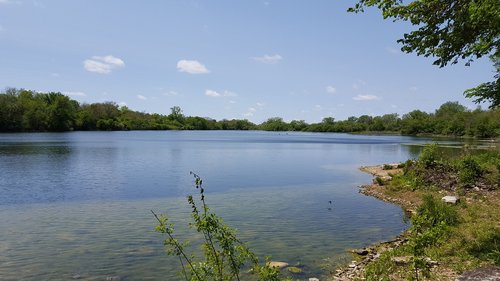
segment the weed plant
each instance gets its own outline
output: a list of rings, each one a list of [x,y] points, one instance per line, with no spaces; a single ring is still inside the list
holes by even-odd
[[[156,231],[165,235],[164,245],[167,253],[169,255],[178,257],[181,269],[180,275],[187,281],[220,281],[241,280],[242,276],[242,269],[246,268],[258,281],[271,281],[286,280],[281,277],[280,271],[276,268],[270,267],[268,263],[261,264],[255,254],[241,241],[236,236],[236,231],[225,224],[221,218],[211,211],[206,203],[202,179],[196,174],[191,172],[195,180],[195,186],[199,193],[199,200],[190,194],[187,198],[188,204],[191,209],[191,216],[193,221],[190,225],[195,231],[202,234],[204,239],[200,250],[195,251],[193,254],[188,253],[188,241],[183,242],[176,237],[173,223],[171,223],[166,215],[157,215],[153,210],[152,212],[158,223],[156,226]]]

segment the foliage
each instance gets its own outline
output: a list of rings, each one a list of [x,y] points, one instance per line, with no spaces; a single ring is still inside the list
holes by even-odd
[[[245,119],[219,120],[196,116],[185,116],[179,106],[170,107],[170,115],[152,114],[134,111],[125,106],[119,107],[115,102],[107,102],[87,104],[81,104],[60,93],[41,93],[20,89],[7,89],[4,93],[0,93],[0,132],[17,131],[57,131],[80,130],[102,130],[106,131],[117,130],[252,130],[281,131],[338,132],[378,132],[401,133],[410,135],[429,134],[461,136],[470,136],[483,138],[496,137],[500,135],[500,109],[486,111],[479,108],[473,111],[469,111],[463,106],[455,102],[447,102],[433,113],[428,113],[417,110],[412,111],[400,117],[396,114],[387,114],[375,117],[364,115],[357,117],[352,116],[345,120],[336,120],[332,117],[326,117],[319,123],[308,124],[303,120],[294,120],[287,122],[279,117],[270,118],[258,125]]]
[[[376,178],[375,176],[374,182],[379,185],[382,186],[385,184],[382,178],[378,176]]]
[[[470,156],[466,156],[460,160],[459,165],[459,178],[460,184],[464,187],[472,187],[481,176],[485,173],[479,164],[474,158]]]
[[[418,165],[424,168],[430,168],[435,167],[442,158],[441,154],[439,150],[438,144],[434,143],[435,144],[426,145],[422,151],[418,159],[417,164]]]
[[[496,73],[494,77],[496,81],[483,83],[476,87],[465,91],[465,96],[469,98],[475,98],[474,102],[477,103],[485,102],[487,101],[491,103],[490,108],[500,108],[500,57],[498,54],[490,57],[494,64],[496,69]]]
[[[464,150],[463,154],[453,156],[444,154],[442,149],[436,144],[425,145],[417,160],[409,160],[404,163],[403,173],[394,176],[392,181],[386,189],[397,191],[404,189],[414,191],[418,189],[442,189],[453,191],[463,192],[472,187],[477,186],[489,189],[496,189],[499,187],[500,171],[497,166],[500,164],[500,154],[497,150],[487,151]]]
[[[443,67],[450,63],[454,64],[464,58],[467,66],[475,59],[490,55],[496,67],[496,81],[486,83],[465,92],[467,97],[477,97],[476,102],[491,101],[491,109],[499,106],[500,102],[499,79],[500,73],[498,63],[500,53],[498,49],[500,44],[500,2],[496,0],[466,0],[458,1],[436,0],[415,0],[411,1],[393,0],[359,0],[348,12],[363,12],[365,7],[376,7],[381,10],[384,18],[390,18],[396,21],[408,21],[417,28],[409,33],[405,33],[398,41],[402,46],[401,50],[407,53],[414,52],[418,55],[435,57],[433,64]]]
[[[384,170],[389,170],[393,169],[393,166],[388,164],[384,164],[382,168]]]
[[[252,273],[258,277],[258,280],[267,281],[275,281],[282,280],[280,271],[276,268],[271,268],[267,263],[261,265],[256,255],[250,251],[248,247],[236,237],[236,231],[225,224],[222,219],[210,210],[206,203],[202,179],[197,175],[191,172],[195,180],[195,186],[198,191],[201,199],[197,200],[191,195],[188,196],[188,203],[191,208],[191,214],[193,221],[190,226],[203,235],[204,241],[201,248],[203,256],[203,260],[199,261],[195,255],[188,255],[187,250],[188,242],[181,242],[175,237],[174,226],[165,215],[157,215],[152,211],[158,222],[155,230],[166,235],[164,243],[167,253],[170,255],[178,257],[182,268],[181,275],[187,280],[200,281],[219,280],[217,281],[240,280],[242,273],[241,271],[244,266],[250,267]]]

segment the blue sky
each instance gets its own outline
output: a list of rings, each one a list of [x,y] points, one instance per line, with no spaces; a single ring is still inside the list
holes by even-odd
[[[356,1],[272,1],[246,0],[182,1],[0,0],[0,88],[12,87],[43,91],[60,91],[81,102],[113,101],[139,111],[169,114],[171,106],[180,106],[185,114],[222,119],[243,118],[259,123],[271,117],[319,122],[326,116],[340,120],[352,116],[394,113],[404,114],[414,109],[433,111],[445,101],[457,101],[471,108],[477,107],[462,95],[464,90],[491,80],[494,74],[492,65],[486,57],[467,67],[463,63],[443,68],[432,66],[432,59],[400,52],[396,40],[411,28],[407,23],[384,21],[377,10],[370,9],[362,15],[345,12]]]

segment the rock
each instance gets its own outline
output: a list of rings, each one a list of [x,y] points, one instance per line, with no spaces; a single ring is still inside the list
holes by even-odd
[[[77,275],[73,275],[72,278],[73,279],[81,279],[81,275],[75,274]]]
[[[106,279],[106,281],[121,281],[121,277],[119,276],[108,276]]]
[[[484,268],[481,268],[465,272],[456,279],[456,281],[489,281],[500,280],[500,267],[488,267]]]
[[[319,279],[317,278],[312,277],[314,278],[309,278],[308,281],[319,281]]]
[[[289,266],[289,264],[285,262],[273,261],[272,261],[268,263],[268,266],[271,267],[277,268],[281,269]]]
[[[392,179],[392,177],[390,176],[381,176],[383,177],[379,177],[384,181],[391,181]]]
[[[352,252],[358,255],[364,256],[368,254],[369,253],[367,249],[355,249],[357,250],[353,250]]]
[[[444,196],[443,198],[442,196],[442,201],[446,203],[453,204],[457,204],[455,203],[459,202],[459,198],[455,196]]]
[[[434,261],[428,257],[427,258],[426,256],[425,261],[428,265],[428,266],[433,267],[438,266],[439,264],[439,262],[435,261]]]
[[[287,270],[292,273],[297,273],[295,274],[300,273],[303,271],[299,268],[297,267],[288,267]]]
[[[391,260],[392,261],[396,263],[398,265],[404,265],[410,262],[410,261],[412,257],[410,256],[402,256],[400,257],[392,257]]]

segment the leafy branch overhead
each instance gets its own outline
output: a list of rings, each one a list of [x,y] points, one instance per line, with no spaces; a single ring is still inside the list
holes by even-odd
[[[415,25],[417,29],[405,34],[397,41],[402,44],[402,52],[413,53],[427,57],[431,56],[435,58],[433,64],[443,67],[449,64],[455,64],[462,60],[466,60],[466,65],[479,58],[489,56],[497,67],[500,56],[498,49],[500,42],[500,0],[417,0],[408,2],[400,0],[359,0],[354,7],[348,9],[349,12],[364,12],[364,7],[375,7],[381,10],[384,19],[408,21]],[[496,66],[496,74],[493,82],[483,84],[466,92],[467,97],[478,97],[474,102],[492,101],[491,107],[498,107],[500,99],[499,85],[499,70]]]

